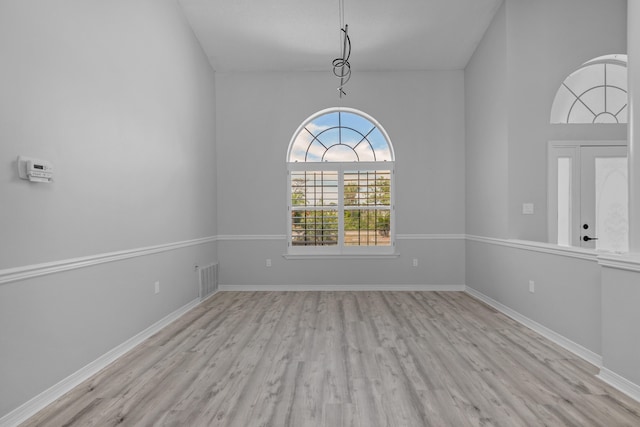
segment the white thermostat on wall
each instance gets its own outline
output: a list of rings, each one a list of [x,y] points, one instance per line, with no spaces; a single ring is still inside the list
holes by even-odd
[[[34,182],[41,182],[48,183],[53,180],[53,166],[49,161],[22,156],[18,156],[17,164],[18,168],[18,174],[20,178]]]

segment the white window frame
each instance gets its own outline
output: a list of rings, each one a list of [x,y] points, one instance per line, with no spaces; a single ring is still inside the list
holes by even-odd
[[[376,161],[326,162],[293,162],[289,161],[292,146],[297,136],[305,126],[320,116],[336,112],[344,112],[356,114],[368,120],[377,127],[385,138],[392,157],[395,158],[392,145],[386,132],[376,120],[361,111],[349,108],[329,108],[313,115],[303,122],[293,135],[287,154],[287,250],[285,257],[289,258],[322,257],[396,257],[395,220],[395,164],[394,160]],[[292,205],[292,190],[291,173],[295,171],[334,171],[338,173],[338,204],[334,207],[338,212],[338,241],[336,245],[318,246],[292,245],[292,213],[294,209]],[[390,181],[390,202],[388,208],[390,212],[389,231],[389,245],[345,245],[344,226],[344,172],[360,172],[373,171],[389,171]],[[387,206],[371,206],[358,206],[362,210],[387,208]],[[304,210],[322,210],[328,207],[305,207]]]
[[[287,254],[292,255],[390,255],[395,253],[395,219],[394,162],[387,161],[385,162],[358,162],[288,163],[287,177],[288,175],[287,196],[288,203],[287,212]],[[336,245],[328,246],[297,246],[292,244],[292,194],[291,171],[334,171],[338,173],[338,204],[334,207],[338,212],[338,241]],[[345,245],[344,240],[344,173],[354,171],[364,172],[380,170],[390,171],[390,215],[389,234],[390,244],[382,246],[364,245],[357,246]],[[387,208],[386,206],[359,206],[359,210]],[[322,209],[323,208],[304,207],[304,210]]]
[[[558,159],[563,158],[567,158],[571,160],[571,168],[570,185],[571,189],[570,206],[570,235],[569,240],[571,246],[578,246],[578,237],[575,233],[575,225],[579,223],[580,203],[580,149],[581,143],[573,141],[548,141],[548,180],[547,184],[548,206],[548,240],[550,243],[557,244],[558,238]]]
[[[609,111],[606,100],[608,91],[621,91],[627,94],[628,90],[626,84],[620,87],[608,83],[607,78],[607,65],[622,67],[627,70],[627,55],[623,54],[613,54],[595,58],[583,64],[564,79],[557,91],[552,104],[550,119],[550,123],[555,124],[597,124],[597,117],[604,114],[613,116],[618,124],[628,124],[629,107],[628,102],[618,111]],[[567,80],[574,75],[581,74],[589,75],[589,73],[593,73],[596,67],[601,65],[604,67],[604,80],[586,89],[581,88],[582,92],[575,92],[572,88],[567,85]],[[595,89],[603,89],[605,99],[604,110],[593,108],[595,106],[589,104],[588,97],[584,98],[586,94]],[[591,122],[578,119],[572,119],[572,110],[576,104],[582,104],[595,116]],[[567,100],[574,101],[568,106],[565,104]]]

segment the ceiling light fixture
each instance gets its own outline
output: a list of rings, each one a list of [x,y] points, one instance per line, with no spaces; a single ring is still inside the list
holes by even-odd
[[[340,85],[337,89],[340,97],[347,94],[343,89],[345,85],[349,80],[351,76],[351,67],[349,61],[351,50],[351,45],[350,38],[348,34],[348,25],[344,24],[344,0],[339,0],[340,31],[341,51],[341,56],[332,61],[334,75],[340,79]]]

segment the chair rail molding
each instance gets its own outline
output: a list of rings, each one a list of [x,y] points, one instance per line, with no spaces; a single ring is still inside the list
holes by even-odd
[[[0,270],[0,285],[46,275],[112,262],[150,255],[213,242],[218,239],[214,236],[157,245],[99,254],[75,258],[43,263],[35,264]]]
[[[541,242],[512,239],[506,239],[467,235],[466,237],[467,241],[477,242],[501,246],[530,251],[581,259],[592,261],[597,261],[599,253],[594,250],[575,247],[567,247]]]

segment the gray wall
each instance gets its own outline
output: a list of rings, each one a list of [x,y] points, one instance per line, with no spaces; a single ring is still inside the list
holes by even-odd
[[[602,355],[600,301],[601,297],[600,270],[594,256],[590,259],[583,259],[486,242],[467,241],[467,274],[468,286],[517,312],[598,355]],[[534,293],[529,292],[529,280],[534,282]]]
[[[606,368],[640,387],[640,327],[640,311],[637,306],[640,301],[640,271],[627,271],[615,268],[603,267],[602,272],[602,311],[603,361]]]
[[[286,153],[292,134],[306,118],[322,109],[335,106],[347,106],[362,110],[377,119],[389,134],[396,153],[396,223],[398,235],[463,234],[465,228],[464,185],[464,80],[462,71],[404,72],[355,72],[346,89],[348,95],[340,100],[335,89],[338,81],[328,73],[303,72],[277,73],[216,73],[218,180],[218,233],[230,239],[219,242],[221,283],[225,285],[269,284],[313,284],[323,276],[303,273],[318,269],[331,272],[332,285],[368,282],[431,284],[464,284],[464,248],[463,244],[441,245],[440,241],[426,239],[398,242],[399,258],[381,263],[377,260],[359,261],[357,269],[343,260],[284,260],[282,256],[286,249],[285,238],[266,241],[245,238],[252,236],[286,236]],[[435,264],[427,259],[438,247],[443,249],[442,263]],[[268,271],[264,265],[267,258],[278,264]],[[419,268],[411,269],[411,258],[419,258]]]
[[[632,285],[638,283],[638,274],[599,266],[595,252],[590,256],[558,254],[553,245],[510,242],[504,238],[538,241],[546,241],[546,149],[548,140],[569,140],[626,139],[626,125],[549,125],[549,116],[552,102],[559,85],[568,74],[589,59],[609,53],[626,53],[626,1],[539,0],[506,0],[465,71],[467,131],[467,233],[484,237],[467,242],[466,263],[466,285],[604,358],[604,366],[638,384],[640,379],[638,361],[625,356],[638,354],[637,335],[629,325],[637,323]],[[535,215],[521,215],[522,205],[525,201],[535,203]],[[536,283],[535,294],[528,291],[529,279]],[[481,204],[485,201],[497,204],[493,210]]]
[[[30,268],[33,264],[66,262],[85,257],[207,237],[216,235],[214,74],[174,0],[161,0],[93,2],[62,0],[54,2],[38,1],[0,1],[0,176],[0,278],[16,269]],[[216,260],[215,243],[208,243],[0,285],[0,416],[6,413],[197,297],[195,266]],[[50,160],[55,168],[55,183],[35,184],[18,179],[15,162],[19,154]],[[154,296],[154,281],[160,280],[161,292]]]
[[[628,14],[629,36],[628,43],[630,62],[629,66],[630,72],[630,103],[632,111],[630,122],[630,145],[635,157],[630,160],[630,190],[636,197],[631,196],[630,203],[631,213],[631,249],[637,253],[620,259],[613,258],[613,265],[605,266],[602,270],[602,316],[603,354],[604,366],[612,372],[638,385],[636,395],[640,397],[640,327],[640,311],[637,306],[640,301],[640,258],[638,242],[640,235],[637,230],[640,225],[638,196],[640,169],[638,150],[640,142],[640,72],[640,3],[636,1],[628,3]],[[617,266],[621,260],[623,264],[622,269]],[[633,264],[624,265],[629,262]]]
[[[466,154],[467,162],[467,233],[480,236],[522,239],[544,242],[547,238],[547,141],[552,140],[571,140],[626,139],[626,125],[553,125],[549,124],[551,107],[556,92],[565,77],[586,61],[598,56],[611,53],[626,53],[626,1],[578,0],[553,1],[506,0],[501,7],[465,71],[467,132]],[[522,215],[522,203],[534,203],[535,215]]]
[[[508,125],[509,238],[542,241],[547,241],[547,203],[546,144],[548,140],[565,139],[626,139],[626,125],[600,125],[597,131],[583,125],[573,126],[571,130],[563,129],[563,125],[550,125],[550,112],[555,93],[566,76],[586,61],[602,55],[614,53],[626,53],[626,0],[604,0],[506,0],[506,9]],[[522,203],[534,203],[535,215],[522,215]]]
[[[466,164],[466,232],[471,235],[507,238],[508,234],[508,96],[507,92],[506,21],[505,3],[503,3],[465,70]]]
[[[419,285],[428,285],[435,286],[464,285],[465,277],[464,267],[465,243],[464,238],[452,239],[402,239],[398,241],[399,258],[388,259],[284,259],[282,255],[285,249],[285,237],[271,240],[251,239],[247,240],[233,239],[219,242],[220,281],[222,286],[259,288],[265,286],[272,288],[279,286],[283,289],[328,288],[335,286],[344,287],[348,286],[359,287],[378,286],[382,288],[414,289]],[[417,258],[419,262],[417,268],[412,265],[413,258]],[[271,259],[272,267],[266,267],[265,259]]]

